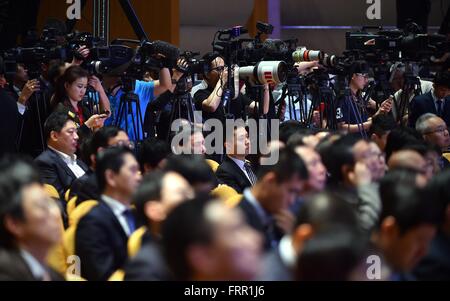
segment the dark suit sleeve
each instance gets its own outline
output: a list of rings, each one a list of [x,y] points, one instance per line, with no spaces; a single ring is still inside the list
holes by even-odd
[[[64,199],[65,190],[58,176],[58,173],[54,165],[44,161],[45,160],[38,160],[40,159],[34,161],[39,170],[39,173],[43,182],[47,184],[49,184],[55,187],[59,194],[62,199]]]
[[[223,167],[219,166],[219,167],[216,172],[216,177],[217,177],[220,184],[225,184],[231,187],[237,191],[238,193],[242,193],[242,191],[241,187],[234,176],[225,170]]]
[[[99,221],[89,214],[82,218],[77,227],[75,242],[76,255],[80,256],[81,262],[81,275],[88,280],[101,281],[105,281],[113,274],[114,257],[109,248],[109,240],[107,236],[107,229],[104,229],[105,226]]]

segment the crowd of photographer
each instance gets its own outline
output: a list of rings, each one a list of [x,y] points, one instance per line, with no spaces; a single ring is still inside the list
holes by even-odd
[[[118,39],[107,46],[86,33],[68,34],[57,23],[47,27],[39,40],[28,46],[5,51],[0,70],[0,280],[362,280],[450,280],[450,218],[450,131],[450,60],[431,63],[430,56],[445,57],[450,50],[450,37],[394,31],[347,33],[347,50],[341,57],[296,46],[296,41],[262,40],[262,34],[271,34],[271,24],[258,23],[255,39],[239,38],[246,30],[241,26],[217,32],[213,42],[213,51],[202,56],[188,51],[181,53],[177,47],[162,41],[138,41],[135,48]],[[256,137],[252,137],[252,124],[257,124]],[[259,141],[268,135],[267,146]]]

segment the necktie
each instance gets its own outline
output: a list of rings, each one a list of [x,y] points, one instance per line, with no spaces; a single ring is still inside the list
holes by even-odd
[[[130,234],[134,232],[136,229],[135,221],[134,216],[131,210],[132,209],[127,209],[123,211],[123,216],[125,217],[130,230]]]
[[[246,162],[244,164],[244,168],[247,173],[248,176],[250,180],[252,186],[256,183],[257,179],[251,167],[250,163]]]
[[[441,100],[437,100],[437,115],[440,117],[442,117],[443,110],[442,105],[443,105],[443,101]]]

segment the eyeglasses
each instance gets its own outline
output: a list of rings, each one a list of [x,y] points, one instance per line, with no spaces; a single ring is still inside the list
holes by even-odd
[[[448,131],[448,128],[446,127],[437,127],[439,128],[434,129],[436,130],[430,131],[423,133],[423,135],[427,135],[437,133],[445,133],[443,132]]]
[[[369,74],[367,73],[355,73],[356,76],[360,76],[366,78],[370,77],[369,76]]]
[[[116,146],[123,147],[123,146],[128,148],[132,150],[136,149],[135,148],[135,143],[132,141],[127,141],[121,140],[117,142],[114,146]]]
[[[214,71],[221,72],[225,70],[225,66],[217,66],[219,67],[212,68],[211,71]]]

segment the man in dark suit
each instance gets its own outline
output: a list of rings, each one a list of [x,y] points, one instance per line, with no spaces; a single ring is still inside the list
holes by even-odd
[[[258,175],[258,180],[252,188],[244,189],[243,198],[238,205],[243,212],[246,220],[249,225],[261,233],[265,237],[264,246],[265,250],[275,248],[282,235],[281,230],[286,232],[289,227],[280,227],[282,224],[276,224],[275,218],[287,214],[289,207],[301,192],[308,178],[308,171],[302,159],[293,151],[289,149],[284,149],[279,152],[279,157],[276,164],[266,165],[264,160],[261,161],[261,166]]]
[[[131,208],[131,198],[142,178],[139,166],[131,150],[123,147],[112,147],[100,152],[97,157],[96,172],[99,188],[102,193],[99,204],[80,220],[77,226],[75,238],[75,252],[81,259],[81,276],[88,280],[106,281],[117,269],[122,268],[127,258],[127,239],[139,225]]]
[[[426,113],[432,113],[443,119],[448,124],[450,124],[450,71],[442,71],[437,73],[435,79],[434,78],[433,90],[427,93],[414,97],[409,105],[409,110],[408,121],[410,127],[415,127],[417,121],[420,116]]]
[[[235,189],[238,193],[242,193],[245,188],[253,186],[256,181],[256,175],[249,161],[245,161],[245,157],[249,154],[250,143],[246,129],[243,126],[234,128],[232,136],[227,138],[224,144],[227,154],[217,170],[216,175],[220,183],[225,184]]]
[[[28,162],[7,157],[0,164],[0,281],[21,281],[64,280],[61,276],[47,266],[46,259],[49,252],[54,245],[60,242],[62,235],[59,209],[55,202],[47,195],[37,172]]]
[[[443,217],[436,235],[430,245],[429,251],[414,269],[413,273],[417,278],[418,280],[433,281],[450,281],[450,257],[447,255],[450,254],[450,191],[447,186],[450,182],[450,170],[445,170],[432,179],[428,187],[429,194],[428,196],[428,200],[434,202],[441,203],[443,209]]]
[[[122,145],[131,147],[134,146],[130,141],[126,132],[114,126],[107,126],[98,130],[93,136],[86,147],[88,148],[88,159],[90,166],[85,175],[73,181],[70,191],[70,197],[77,196],[76,203],[77,205],[86,200],[99,200],[100,193],[95,173],[95,159],[97,153],[110,146],[118,146]]]
[[[75,153],[77,149],[78,140],[77,127],[75,123],[68,114],[55,112],[50,115],[44,124],[45,136],[47,140],[48,149],[35,159],[35,163],[38,168],[43,181],[54,186],[57,190],[61,198],[64,199],[65,191],[69,188],[74,180],[84,175],[88,168],[85,163],[77,159]]]
[[[177,206],[188,199],[192,199],[194,195],[193,189],[185,179],[180,175],[172,171],[167,172],[159,171],[155,171],[146,175],[133,198],[133,203],[136,208],[137,215],[146,226],[146,233],[142,236],[141,248],[137,255],[130,260],[125,267],[125,280],[140,281],[171,280],[171,275],[161,252],[160,239],[160,233],[161,225],[164,221],[166,216]]]

